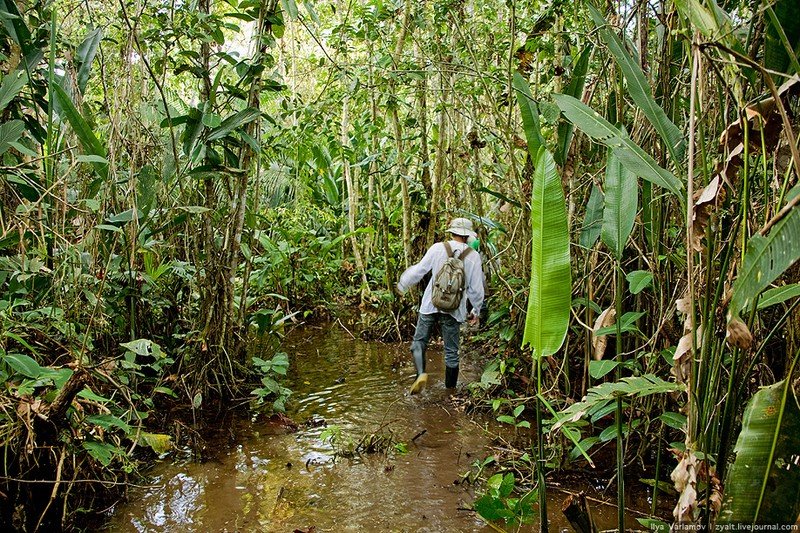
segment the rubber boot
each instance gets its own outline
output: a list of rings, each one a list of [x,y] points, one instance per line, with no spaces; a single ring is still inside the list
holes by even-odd
[[[413,395],[422,391],[425,387],[427,383],[428,377],[427,373],[425,371],[425,357],[421,350],[412,351],[412,353],[417,374],[417,378],[410,388],[409,393]]]
[[[455,388],[457,383],[459,371],[459,367],[458,366],[454,367],[445,367],[445,387],[449,389]]]

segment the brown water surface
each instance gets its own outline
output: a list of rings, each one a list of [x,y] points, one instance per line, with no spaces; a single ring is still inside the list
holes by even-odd
[[[442,352],[433,347],[428,358],[430,385],[420,396],[405,395],[414,375],[406,347],[357,340],[343,326],[334,324],[320,328],[305,328],[288,336],[283,346],[291,361],[289,386],[294,391],[288,414],[301,425],[297,432],[276,431],[275,425],[265,421],[236,420],[230,430],[232,442],[214,444],[228,449],[209,462],[162,462],[151,471],[150,488],[132,490],[129,503],[117,507],[108,529],[114,531],[209,531],[274,532],[311,531],[464,532],[495,532],[468,509],[475,496],[471,485],[460,482],[474,461],[487,457],[491,436],[479,422],[460,412],[443,387]],[[319,437],[331,424],[341,428],[341,443],[375,433],[405,446],[406,454],[392,447],[385,453],[363,454],[350,459],[335,456],[335,446]],[[599,505],[593,510],[600,527],[613,528],[616,509]],[[554,501],[550,505],[551,531],[568,529],[560,512],[560,505]],[[476,372],[464,361],[460,383],[475,379]]]

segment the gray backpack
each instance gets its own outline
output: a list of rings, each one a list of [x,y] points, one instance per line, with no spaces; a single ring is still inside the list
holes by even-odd
[[[459,256],[455,256],[449,242],[445,241],[443,243],[447,252],[448,258],[437,273],[433,283],[432,298],[432,302],[435,307],[441,311],[453,311],[459,307],[463,294],[465,283],[464,258],[473,250],[468,245]]]

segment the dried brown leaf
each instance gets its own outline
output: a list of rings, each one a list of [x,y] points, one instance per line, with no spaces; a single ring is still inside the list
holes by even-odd
[[[697,508],[697,494],[696,490],[697,478],[697,468],[698,460],[693,451],[687,451],[682,453],[682,458],[670,476],[680,496],[677,504],[673,511],[673,515],[677,523],[690,523],[695,521],[695,512]]]
[[[692,245],[695,251],[702,251],[702,246],[701,241],[705,234],[706,227],[709,221],[712,212],[724,198],[724,191],[719,175],[710,181],[706,187],[700,190],[695,194],[696,200],[694,204],[692,217],[693,231]]]
[[[592,336],[593,356],[594,360],[601,360],[603,357],[607,346],[608,336],[596,336],[596,332],[602,328],[611,326],[615,323],[614,319],[616,315],[616,311],[614,307],[609,307],[598,316],[593,327]]]
[[[692,344],[692,340],[693,332],[689,331],[680,339],[673,357],[673,368],[671,372],[679,383],[686,383],[688,379],[691,364]],[[702,337],[703,331],[702,324],[695,330],[695,346],[699,343]],[[688,320],[685,322],[688,324]]]
[[[727,325],[726,341],[731,345],[747,350],[751,346],[753,339],[752,334],[745,323],[739,317],[734,317]]]
[[[690,301],[688,297],[684,297],[676,300],[676,305],[677,311],[685,315],[689,314],[690,310]]]

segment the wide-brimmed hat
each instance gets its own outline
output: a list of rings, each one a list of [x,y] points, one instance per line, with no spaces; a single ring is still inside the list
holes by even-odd
[[[451,221],[447,230],[450,233],[466,237],[471,237],[476,238],[476,234],[473,228],[472,221],[466,218],[456,218]]]

